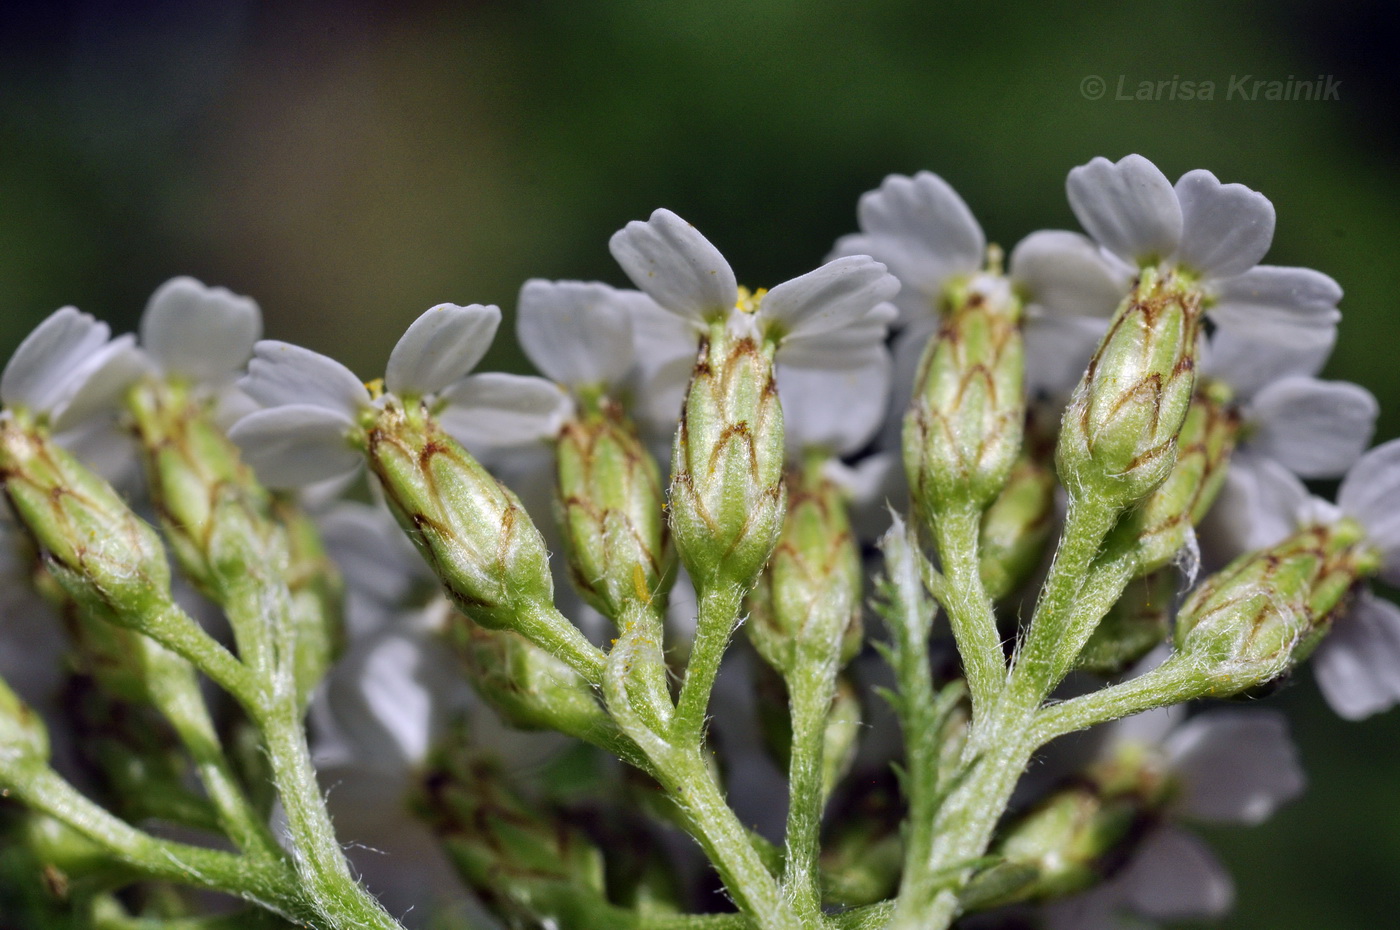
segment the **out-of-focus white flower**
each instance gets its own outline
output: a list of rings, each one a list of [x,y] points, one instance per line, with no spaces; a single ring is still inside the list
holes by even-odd
[[[385,506],[341,501],[315,516],[327,553],[340,569],[345,584],[345,622],[349,639],[353,642],[389,626],[400,614],[416,589],[435,590],[438,584],[430,570]]]
[[[1336,308],[1342,291],[1333,279],[1312,269],[1259,265],[1271,244],[1275,226],[1275,211],[1266,197],[1240,184],[1222,184],[1211,172],[1200,169],[1187,172],[1173,186],[1156,166],[1140,155],[1129,155],[1115,163],[1100,157],[1070,171],[1067,183],[1070,205],[1083,226],[1102,248],[1135,267],[1162,264],[1196,277],[1210,319],[1217,327],[1234,329],[1258,341],[1272,341],[1295,345],[1330,343],[1340,314]]]
[[[1131,914],[1157,921],[1219,916],[1229,910],[1235,896],[1229,875],[1199,838],[1174,824],[1179,821],[1257,825],[1302,792],[1306,781],[1282,714],[1264,710],[1217,709],[1185,720],[1181,708],[1162,708],[1116,722],[1105,735],[1104,756],[1134,750],[1149,753],[1148,765],[1156,765],[1174,790],[1158,825],[1150,830],[1118,873],[1090,891],[1046,907],[1047,930],[1118,930],[1132,925]]]
[[[245,366],[262,331],[262,317],[255,301],[221,287],[209,287],[192,277],[180,276],[165,282],[151,295],[139,324],[140,343],[154,368],[165,377],[189,383],[212,402],[217,422],[227,427],[257,406],[235,386],[235,381]]]
[[[318,353],[285,342],[258,341],[246,376],[239,383],[242,390],[264,408],[242,418],[229,433],[265,483],[275,487],[294,487],[352,472],[360,466],[361,455],[347,440],[364,414],[380,407],[390,398],[429,404],[443,428],[466,446],[527,444],[558,431],[566,399],[556,386],[542,379],[501,373],[468,375],[489,348],[501,317],[495,306],[442,304],[427,311],[408,328],[390,355],[383,382],[386,393],[376,396],[340,363]]]
[[[1220,330],[1201,348],[1200,373],[1229,387],[1233,396],[1230,402],[1240,418],[1239,439],[1217,499],[1201,528],[1202,547],[1209,557],[1222,564],[1239,554],[1269,545],[1291,532],[1298,486],[1292,475],[1307,479],[1339,477],[1356,461],[1371,441],[1378,405],[1372,393],[1352,383],[1320,381],[1315,377],[1330,351],[1330,342],[1289,347],[1247,338],[1232,330]]]
[[[7,410],[22,409],[46,421],[55,435],[117,405],[123,391],[146,371],[148,364],[131,334],[112,339],[109,326],[70,306],[52,313],[20,344],[0,375],[0,401]]]

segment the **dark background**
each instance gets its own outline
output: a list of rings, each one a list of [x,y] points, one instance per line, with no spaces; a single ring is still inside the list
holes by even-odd
[[[1272,263],[1316,266],[1345,286],[1343,333],[1328,374],[1365,383],[1383,402],[1379,438],[1400,436],[1400,262],[1398,6],[1382,2],[1050,2],[1022,7],[992,3],[658,0],[429,3],[67,2],[0,5],[0,358],[45,314],[69,302],[130,329],[155,285],[181,272],[255,296],[273,335],[337,356],[366,376],[379,373],[392,342],[417,313],[440,301],[513,303],[527,276],[623,279],[606,252],[607,237],[624,222],[666,205],[698,225],[729,257],[744,284],[769,285],[817,265],[836,236],[853,229],[855,199],[889,172],[938,171],[964,195],[992,239],[1008,247],[1036,227],[1076,227],[1062,192],[1066,170],[1097,155],[1147,154],[1171,177],[1200,166],[1268,194],[1279,213]],[[1400,907],[1400,712],[1356,725],[1334,719],[1306,675],[1271,702],[1292,714],[1313,786],[1306,797],[1257,830],[1209,830],[1240,886],[1232,928],[1373,928],[1396,925]],[[1246,74],[1268,80],[1334,78],[1337,101],[1225,100],[1231,78]],[[1120,76],[1130,92],[1142,81],[1215,81],[1215,100],[1115,100]],[[486,365],[520,364],[505,339]],[[1082,93],[1090,75],[1105,82],[1101,100]]]

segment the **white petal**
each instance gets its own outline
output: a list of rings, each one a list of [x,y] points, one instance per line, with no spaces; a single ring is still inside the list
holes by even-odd
[[[1071,207],[1086,231],[1100,244],[1118,256],[1135,264],[1172,255],[1180,242],[1183,224],[1181,206],[1169,180],[1148,159],[1134,153],[1114,164],[1101,156],[1069,171],[1067,191]]]
[[[271,340],[264,340],[257,343],[245,377],[239,381],[238,387],[264,407],[275,407],[283,405],[310,405],[336,412],[348,419],[370,403],[370,393],[349,369],[332,359],[308,349],[288,343]]]
[[[929,172],[919,172],[913,177],[889,175],[878,189],[862,195],[857,210],[859,224],[865,236],[845,238],[838,246],[845,255],[866,254],[886,264],[905,287],[923,296],[936,298],[949,277],[974,273],[982,266],[986,245],[984,233],[964,201],[945,180]]]
[[[413,322],[396,344],[386,365],[385,388],[400,396],[421,396],[438,392],[468,374],[488,350],[501,320],[501,311],[495,306],[475,304],[463,307],[453,304],[441,304],[430,309]]]
[[[637,413],[651,431],[669,435],[674,433],[679,421],[689,380],[694,368],[694,356],[689,355],[672,359],[668,364],[653,369],[638,384],[637,397],[633,404]]]
[[[264,483],[273,488],[293,488],[342,475],[357,468],[361,462],[360,454],[348,445],[345,437],[354,424],[348,417],[322,406],[289,404],[255,412],[239,421],[229,432],[230,438],[239,446],[243,456]]]
[[[735,275],[719,251],[694,227],[669,210],[657,209],[646,222],[633,221],[612,236],[610,246],[613,256],[639,289],[645,292],[666,310],[697,322],[712,321],[723,317],[736,305],[738,297]]]
[[[1384,563],[1381,574],[1386,581],[1393,584],[1400,580],[1400,438],[1375,447],[1364,454],[1349,471],[1338,490],[1337,503],[1343,512],[1361,522],[1367,530],[1368,542],[1381,550]]]
[[[387,605],[397,605],[415,583],[426,580],[429,576],[425,565],[390,514],[383,507],[346,501],[338,503],[316,520],[328,553],[340,568],[348,588]]]
[[[1023,332],[1025,350],[1027,391],[1031,395],[1066,400],[1083,376],[1092,357],[1108,326],[1108,320],[1094,317],[1066,317],[1048,315],[1027,320]]]
[[[1187,832],[1167,826],[1153,831],[1146,839],[1120,878],[1125,896],[1133,910],[1145,916],[1163,920],[1222,916],[1234,903],[1234,888],[1229,875],[1203,841]]]
[[[1213,277],[1225,277],[1238,275],[1254,267],[1268,251],[1274,233],[1275,211],[1268,198],[1240,184],[1222,184],[1210,171],[1199,169],[1185,173],[1174,187],[1181,205],[1183,228],[1177,256],[1180,263],[1200,273]]]
[[[812,336],[841,329],[866,317],[876,305],[891,299],[899,291],[899,282],[887,272],[884,265],[866,256],[847,256],[827,263],[810,272],[776,286],[763,297],[759,313],[764,322],[781,336],[802,334]]]
[[[1064,899],[1052,900],[1043,905],[1042,916],[1044,930],[1123,930],[1127,927],[1121,913],[1125,907],[1125,889],[1117,879],[1112,879],[1087,891]]]
[[[74,392],[60,402],[54,410],[53,429],[58,430],[68,429],[87,418],[116,407],[127,389],[149,370],[149,362],[145,354],[135,345],[135,336],[125,335],[109,342],[83,360],[71,374],[68,385]]]
[[[1317,648],[1312,659],[1314,674],[1326,701],[1338,715],[1349,720],[1359,720],[1400,704],[1400,608],[1364,589],[1348,613],[1336,620],[1331,631]]]
[[[1335,339],[1335,328],[1325,335],[1331,337],[1319,341],[1306,339],[1294,342],[1276,338],[1261,341],[1234,327],[1217,327],[1209,339],[1203,341],[1198,358],[1198,370],[1204,375],[1223,382],[1231,388],[1236,402],[1246,402],[1269,383],[1290,376],[1315,376],[1321,370],[1332,350]]]
[[[517,336],[526,355],[546,377],[572,388],[594,385],[615,385],[625,381],[634,366],[631,297],[656,305],[641,293],[620,291],[600,283],[533,279],[526,282],[520,293],[517,311]]]
[[[1214,709],[1194,717],[1173,732],[1164,743],[1171,769],[1181,783],[1182,793],[1176,800],[1182,815],[1205,821],[1257,825],[1267,819],[1283,804],[1299,796],[1305,787],[1305,776],[1289,733],[1286,718],[1274,710]]]
[[[846,455],[864,446],[883,423],[890,384],[891,364],[886,353],[875,357],[874,363],[860,368],[838,371],[777,366],[776,379],[783,413],[786,444],[794,460],[807,450],[820,449],[837,456]]]
[[[1014,248],[1009,261],[1009,274],[1027,294],[1027,302],[1046,314],[1069,317],[1075,316],[1110,317],[1127,293],[1131,279],[1128,269],[1106,255],[1093,241],[1080,234],[1058,230],[1041,230],[1028,235]]]
[[[262,331],[262,320],[258,306],[253,300],[220,287],[209,288],[191,277],[176,277],[162,284],[149,300],[140,322],[141,344],[166,372],[178,374],[200,383],[213,383],[230,378],[246,363]]]
[[[469,377],[458,382],[440,395],[448,404],[438,415],[438,420],[446,431],[474,453],[477,448],[523,445],[550,438],[557,434],[570,407],[567,395],[555,384],[540,378],[502,373],[486,373]]]
[[[884,352],[889,330],[888,325],[896,315],[891,303],[880,303],[860,319],[844,327],[817,333],[799,332],[785,338],[779,348],[778,358],[781,363],[795,367],[835,369],[857,368],[871,363],[872,357]],[[929,325],[936,325],[936,318],[928,317]]]
[[[1316,344],[1336,338],[1333,332],[1341,315],[1336,306],[1342,295],[1340,287],[1329,276],[1308,268],[1259,265],[1241,274],[1210,283],[1217,301],[1208,311],[1210,319],[1222,327],[1231,326],[1249,330],[1255,340],[1294,343],[1307,339]]]
[[[1248,440],[1251,449],[1275,459],[1303,478],[1324,478],[1341,476],[1369,446],[1379,406],[1371,393],[1357,385],[1345,382],[1326,382],[1304,377],[1291,377],[1276,381],[1261,390],[1246,410],[1245,419],[1254,429]]]
[[[25,338],[8,362],[0,379],[0,401],[6,406],[21,406],[34,411],[49,412],[54,405],[63,400],[72,372],[106,343],[110,335],[109,326],[72,307],[64,307],[49,316]]]
[[[1240,554],[1272,546],[1292,534],[1298,528],[1298,516],[1308,504],[1309,496],[1306,488],[1295,475],[1282,465],[1266,457],[1237,452],[1231,462],[1215,502],[1199,529],[1200,543],[1210,563],[1222,565]]]

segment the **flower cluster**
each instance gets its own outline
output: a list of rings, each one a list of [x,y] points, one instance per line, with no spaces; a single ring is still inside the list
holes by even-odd
[[[136,339],[69,307],[52,314],[18,348],[0,376],[0,567],[6,586],[0,652],[0,834],[0,910],[32,927],[194,925],[213,891],[244,900],[250,927],[269,913],[299,926],[386,929],[452,918],[559,927],[945,928],[957,924],[1098,928],[1224,912],[1230,880],[1182,820],[1257,824],[1301,791],[1304,778],[1281,716],[1191,704],[1261,689],[1306,662],[1339,715],[1355,720],[1400,703],[1400,612],[1369,585],[1400,580],[1400,439],[1369,448],[1379,405],[1362,386],[1318,379],[1338,334],[1340,287],[1320,271],[1264,265],[1276,219],[1263,195],[1196,169],[1174,183],[1136,154],[1072,169],[1066,191],[1083,231],[1039,230],[1003,253],[948,183],[932,173],[890,177],[858,201],[858,231],[839,238],[825,264],[771,288],[744,288],[715,244],[664,209],[613,234],[610,251],[635,289],[582,281],[527,280],[514,309],[517,339],[540,376],[478,371],[504,316],[497,306],[438,304],[413,321],[370,381],[321,353],[261,337],[261,311],[250,299],[177,277],[152,296]],[[1047,743],[1103,723],[1097,750]],[[701,917],[714,909],[709,865],[737,913]],[[1332,502],[1307,482],[1341,479]]]

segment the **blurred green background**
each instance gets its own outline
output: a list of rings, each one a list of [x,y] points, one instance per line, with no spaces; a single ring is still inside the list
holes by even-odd
[[[1171,177],[1199,166],[1268,194],[1279,213],[1272,263],[1312,265],[1336,277],[1346,289],[1343,333],[1328,374],[1364,382],[1383,400],[1379,437],[1400,436],[1400,318],[1393,299],[1400,290],[1400,143],[1397,6],[1377,1],[1039,3],[650,0],[412,3],[67,0],[0,7],[0,357],[49,311],[69,302],[130,329],[155,285],[180,272],[257,297],[271,336],[301,342],[374,375],[403,326],[435,302],[497,302],[508,310],[527,276],[623,279],[606,252],[607,237],[623,223],[666,205],[693,222],[724,250],[744,283],[765,286],[815,266],[838,235],[853,229],[855,199],[887,173],[934,169],[961,191],[993,239],[1008,247],[1033,228],[1076,227],[1062,192],[1065,171],[1095,155],[1147,154]],[[1225,926],[1236,928],[1380,928],[1400,923],[1400,713],[1355,725],[1331,717],[1306,674],[1272,703],[1292,713],[1312,783],[1308,796],[1256,831],[1209,831],[1239,882],[1239,907]],[[1244,74],[1267,80],[1333,78],[1335,101],[1226,100],[1229,82]],[[1215,100],[1117,100],[1119,80],[1131,92],[1143,81],[1214,81]],[[520,364],[504,339],[487,364]]]

